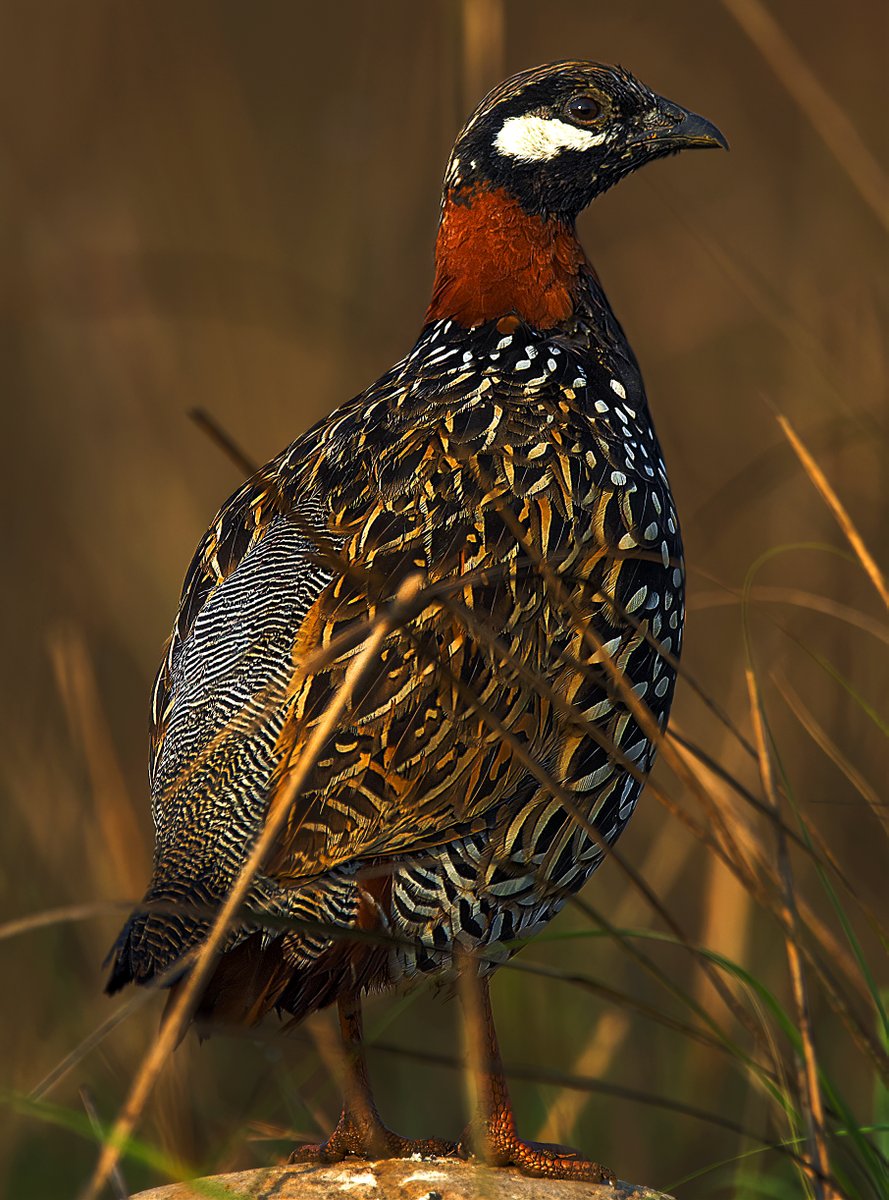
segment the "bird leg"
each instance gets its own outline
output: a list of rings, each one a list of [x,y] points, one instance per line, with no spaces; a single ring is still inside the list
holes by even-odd
[[[397,1158],[449,1156],[456,1153],[456,1144],[439,1139],[411,1140],[389,1130],[382,1122],[373,1099],[362,1042],[362,1018],[360,1000],[356,994],[338,998],[338,1009],[343,1051],[343,1107],[337,1126],[325,1142],[297,1148],[290,1156],[289,1162],[339,1162],[349,1155],[369,1160]]]
[[[513,1166],[530,1176],[598,1183],[615,1184],[616,1178],[611,1171],[597,1163],[583,1158],[579,1152],[563,1146],[523,1141],[517,1134],[511,1102],[501,1060],[491,1006],[488,981],[478,976],[472,967],[463,968],[461,990],[464,1007],[470,1063],[476,1075],[477,1115],[459,1143],[458,1152],[464,1158],[475,1156],[493,1166]]]

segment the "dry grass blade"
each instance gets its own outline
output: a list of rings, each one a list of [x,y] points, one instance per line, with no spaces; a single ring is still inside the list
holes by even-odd
[[[129,902],[111,902],[107,901],[60,907],[10,920],[0,925],[0,941],[39,929],[50,927],[59,924],[87,920],[92,918],[129,910],[131,906]]]
[[[773,675],[773,681],[790,709],[813,740],[830,760],[838,767],[867,803],[885,830],[889,834],[889,810],[876,791],[820,724],[787,679]]]
[[[664,734],[648,706],[635,691],[592,626],[584,620],[562,578],[529,542],[517,518],[506,503],[497,504],[498,513],[527,558],[533,563],[555,599],[569,616],[584,642],[595,653],[611,679],[617,692],[646,738],[659,750],[678,776],[696,795],[706,809],[716,831],[726,845],[734,845],[731,832],[696,771],[688,759],[679,754]],[[754,1035],[758,1036],[757,1028],[719,974],[705,959],[701,965],[716,991],[737,1020]],[[685,945],[690,944],[674,920],[652,896],[651,902],[673,932]],[[635,885],[647,893],[644,882],[635,877]],[[671,811],[677,811],[678,806],[670,804]],[[486,490],[493,491],[489,482]],[[565,805],[567,811],[571,812],[571,806]]]
[[[632,1027],[622,1008],[607,1010],[590,1030],[575,1060],[575,1073],[596,1076],[603,1074],[620,1050],[622,1044]],[[660,839],[650,848],[639,872],[642,877],[649,879],[659,895],[665,895],[686,868],[694,843],[685,838],[678,848],[668,855],[663,853]],[[537,1140],[563,1142],[575,1126],[589,1098],[575,1090],[563,1089],[556,1097],[537,1134]],[[628,924],[634,907],[634,893],[625,893],[614,915],[614,924],[619,928]]]
[[[147,871],[149,856],[141,826],[119,762],[103,706],[93,664],[83,637],[78,628],[63,624],[50,638],[49,648],[57,683],[74,737],[82,750],[89,775],[98,836],[96,841],[101,850],[95,870],[105,876],[114,892],[127,891],[134,872],[139,875]]]
[[[725,1129],[772,1149],[798,1163],[802,1161],[789,1144],[775,1143],[730,1119],[708,1110],[703,1110],[676,1100],[602,1081],[597,1078],[562,1072],[551,1069],[521,1065],[505,1064],[505,1072],[509,1078],[532,1083],[556,1085],[586,1094],[597,1093],[638,1104],[659,1108]],[[455,1068],[464,1067],[463,1063],[452,1056],[437,1051],[414,1048],[410,1050],[378,1040],[373,1045],[374,1051],[409,1058],[415,1061]]]
[[[241,447],[216,418],[200,407],[189,409],[189,415],[196,425],[223,454],[243,474],[252,477],[262,470]],[[306,520],[296,507],[289,509],[288,518],[302,533],[317,559],[337,572],[352,574],[355,568],[339,554],[336,546],[329,536]],[[365,574],[369,580],[373,575],[369,570]]]
[[[691,943],[677,922],[641,877],[613,846],[609,846],[589,819],[580,811],[574,798],[540,763],[502,722],[493,711],[480,700],[470,688],[449,669],[434,650],[428,650],[420,639],[412,636],[415,646],[447,679],[450,686],[510,748],[516,758],[562,807],[571,818],[601,850],[603,855],[609,855],[679,942],[691,949]],[[755,1038],[759,1029],[735,998],[710,962],[702,959],[700,966],[735,1017]],[[579,718],[587,733],[595,740],[606,746],[616,761],[631,774],[638,777],[638,768],[629,762],[617,747],[598,730],[596,726]],[[512,665],[515,661],[501,642],[492,635],[486,634],[489,644],[501,653],[504,661]],[[618,678],[637,704],[641,703],[611,660],[609,669],[617,673]],[[536,689],[549,692],[549,686],[534,673],[531,678]],[[660,731],[649,713],[649,721],[660,739]],[[474,624],[470,628],[481,635],[482,627]],[[672,812],[677,808],[670,800],[668,806]]]
[[[591,1031],[581,1052],[576,1058],[574,1074],[598,1080],[605,1075],[632,1030],[632,1022],[627,1012],[619,1009],[607,1009],[601,1016]],[[564,1143],[570,1136],[589,1097],[580,1089],[573,1089],[563,1081],[561,1091],[550,1104],[544,1120],[535,1139],[544,1142]]]
[[[483,1017],[481,988],[477,959],[469,953],[458,951],[454,958],[457,969],[457,988],[463,1016],[462,1024],[464,1053],[462,1062],[464,1090],[468,1112],[481,1112],[481,1080],[489,1069],[483,1031]],[[480,1156],[484,1157],[484,1145],[473,1145],[473,1151]]]
[[[599,980],[581,973],[547,965],[527,958],[504,963],[504,969],[540,977],[577,987],[601,998],[618,1009],[631,1009],[651,1021],[713,1050],[724,1053],[731,1053],[724,1035],[715,1022],[702,1012],[702,1016],[710,1028],[684,1022],[668,1014],[661,1005],[647,1004],[629,992],[619,990]],[[630,940],[612,925],[608,925],[590,906],[581,910],[595,921],[614,941],[629,944]],[[658,969],[651,960],[643,956],[635,959],[653,974]]]
[[[775,415],[780,427],[787,438],[813,484],[822,496],[865,571],[871,580],[887,608],[889,608],[889,587],[879,567],[869,551],[845,508],[821,469],[786,417],[776,411]]]
[[[126,1003],[122,1005],[67,1054],[60,1062],[33,1087],[29,1094],[29,1099],[38,1101],[46,1097],[71,1070],[76,1066],[118,1026],[146,1003],[153,993],[149,988],[136,992]]]
[[[777,886],[778,876],[774,869],[771,853],[753,827],[743,820],[732,797],[737,795],[758,814],[767,817],[771,826],[819,870],[828,870],[842,886],[883,940],[887,940],[887,932],[877,913],[864,901],[838,862],[832,847],[815,826],[807,825],[805,838],[780,817],[773,814],[767,802],[758,802],[716,763],[701,759],[713,774],[713,787],[718,790],[725,811],[731,813],[740,844],[748,849],[750,860],[768,881]],[[853,986],[859,988],[863,1000],[867,997],[851,957],[804,896],[798,896],[798,910],[806,928],[820,941],[828,960],[839,966]]]
[[[420,590],[421,580],[412,576],[401,585],[394,605],[380,616],[361,653],[356,656],[347,670],[344,680],[317,723],[298,762],[294,764],[239,875],[220,910],[190,970],[168,1011],[167,1018],[142,1063],[113,1129],[101,1152],[94,1172],[83,1194],[83,1200],[96,1200],[119,1159],[125,1145],[132,1133],[163,1066],[185,1029],[202,991],[209,979],[233,919],[247,898],[253,878],[283,829],[291,809],[327,740],[348,708],[355,690],[378,655],[383,642]]]
[[[462,0],[461,8],[464,110],[470,112],[489,88],[504,75],[504,58],[506,15],[506,0]]]
[[[809,1157],[808,1174],[817,1200],[833,1200],[838,1195],[828,1182],[829,1164],[825,1132],[825,1122],[813,1033],[798,939],[798,923],[794,884],[787,843],[779,828],[777,835],[779,870],[783,887],[787,933],[785,941],[802,1051],[800,1066],[800,1098],[805,1100],[805,1115],[808,1128]],[[747,680],[752,718],[760,760],[760,770],[765,795],[776,811],[781,809],[769,751],[762,707],[754,672],[748,667]]]
[[[889,185],[880,165],[864,142],[852,122],[760,0],[722,0],[723,5],[754,44],[814,130],[843,169],[849,179],[883,226],[889,229]]]
[[[597,832],[578,810],[572,798],[530,754],[463,682],[452,675],[444,664],[438,661],[437,666],[447,677],[451,686],[510,746],[516,756],[562,806],[575,822],[609,854],[645,901],[681,945],[693,953],[700,967],[735,1018],[758,1044],[765,1048],[761,1026],[736,999],[709,959],[701,958],[672,915],[640,876],[614,847],[604,846]],[[660,789],[649,781],[648,788],[669,811],[681,819],[700,841],[711,848],[749,891],[769,910],[775,911],[769,893],[733,838],[729,838],[727,846],[718,842],[707,828],[696,822]],[[682,989],[676,988],[654,963],[597,913],[594,920],[632,957],[638,961],[670,991],[681,998],[686,998]],[[470,617],[466,626],[483,639],[511,666],[520,669],[501,642]],[[849,1004],[837,993],[832,981],[828,980],[829,994],[834,1007],[847,1018],[849,1014]],[[548,685],[531,672],[532,685],[544,694],[548,694]],[[610,743],[608,748],[618,762],[623,757],[617,747]],[[589,914],[591,910],[576,896],[571,902]],[[597,741],[603,735],[593,725],[586,730]],[[699,1012],[715,1030],[717,1025],[704,1013]],[[852,1030],[853,1036],[861,1036],[856,1025]],[[625,768],[632,774],[635,768],[632,763]]]
[[[86,1112],[89,1121],[97,1140],[101,1141],[102,1135],[102,1128],[97,1109],[92,1094],[86,1086],[82,1086],[79,1090],[80,1098]],[[128,1200],[129,1192],[119,1164],[117,1164],[111,1173],[109,1181],[115,1200]]]
[[[850,882],[845,878],[841,868],[829,854],[824,853],[821,859],[801,835],[787,824],[779,814],[775,814],[769,805],[754,794],[734,775],[715,758],[686,735],[682,727],[674,720],[667,732],[667,740],[678,748],[678,752],[685,757],[687,761],[699,764],[757,814],[766,818],[771,824],[780,825],[784,835],[803,853],[810,857],[817,865],[830,867],[852,896],[856,895]]]
[[[686,739],[674,725],[668,732],[668,739],[677,745],[681,753],[695,760],[710,773],[712,788],[720,790],[722,808],[732,814],[736,829],[740,827],[740,818],[731,797],[736,796],[758,815],[767,819],[770,825],[779,826],[784,837],[820,870],[827,868],[882,938],[887,941],[887,931],[879,916],[863,898],[858,888],[837,858],[835,850],[815,826],[807,826],[805,837],[793,828],[765,802],[760,800],[724,767],[701,748]],[[854,984],[857,977],[851,965],[852,960],[841,950],[829,930],[801,898],[800,910],[807,924],[826,947],[830,960],[840,962]],[[775,878],[768,858],[763,856],[762,848],[748,830],[738,839],[751,847],[750,861],[756,862],[771,879]]]
[[[575,897],[572,903],[584,913],[613,940],[669,993],[688,1006],[702,1022],[708,1026],[718,1040],[721,1048],[728,1046],[728,1040],[717,1022],[688,992],[683,985],[674,982],[658,964],[636,944],[635,939],[627,936],[611,922],[598,910],[581,898]],[[747,1028],[766,1048],[760,1031],[748,1020]],[[697,961],[702,959],[696,947],[687,942],[681,942]],[[747,1065],[752,1065],[752,1060],[747,1059]]]
[[[674,1180],[684,1200],[736,1193],[814,1200],[792,1159],[757,1143],[789,1135],[784,1103],[797,1109],[795,1152],[806,1151],[792,1045],[799,1048],[774,839],[782,827],[794,871],[800,952],[814,1022],[831,1167],[849,1200],[889,1196],[879,1157],[889,1151],[878,1071],[889,1067],[877,1030],[885,928],[880,853],[888,811],[883,747],[858,696],[882,719],[889,614],[780,431],[750,409],[760,379],[781,379],[779,403],[845,505],[889,584],[881,452],[889,401],[884,261],[886,234],[884,112],[886,0],[784,4],[777,0],[638,6],[537,5],[481,0],[411,6],[409,18],[353,0],[316,8],[305,40],[305,6],[276,4],[261,30],[246,5],[138,6],[109,47],[106,6],[63,6],[49,23],[35,5],[5,6],[3,95],[14,115],[4,156],[3,379],[15,427],[8,467],[6,703],[1,791],[6,802],[0,941],[5,973],[1,1092],[17,1095],[37,1084],[47,1103],[7,1110],[0,1122],[0,1195],[74,1197],[100,1155],[77,1091],[87,1084],[107,1137],[154,1035],[167,992],[133,988],[126,1010],[102,995],[102,961],[122,897],[143,892],[102,740],[107,736],[133,800],[144,852],[150,835],[142,707],[186,559],[222,496],[260,468],[258,489],[276,484],[264,462],[408,352],[426,295],[440,176],[455,131],[496,75],[564,54],[617,60],[726,128],[740,156],[677,156],[597,203],[578,223],[602,279],[651,280],[653,287],[624,287],[620,320],[661,375],[649,396],[689,546],[689,620],[668,738],[706,789],[725,830],[663,754],[618,848],[694,943],[691,959],[622,872],[606,864],[581,892],[624,936],[623,943],[566,902],[559,918],[497,971],[498,1024],[525,1133],[594,1149],[639,1180]],[[244,1145],[250,1128],[325,1137],[339,1114],[337,1046],[312,1047],[312,1031],[335,1030],[333,1008],[283,1035],[277,1019],[203,1042],[191,1035],[166,1063],[119,1164],[133,1189],[161,1184],[180,1161],[211,1173],[274,1160],[286,1144]],[[454,1003],[404,1006],[391,995],[368,1004],[369,1050],[381,1110],[414,1133],[456,1131],[464,1074]],[[366,600],[298,655],[301,669],[338,681],[393,592],[389,553],[349,566],[338,520],[307,559]],[[439,625],[438,600],[464,603],[463,584],[504,606],[541,581],[520,551],[515,585],[502,559],[444,578],[443,532],[412,628]],[[757,764],[717,722],[752,741],[740,631],[749,614],[782,814],[764,800]],[[224,717],[226,744],[255,740],[290,704],[257,676]],[[519,621],[504,627],[482,603],[470,610],[558,693]],[[89,721],[76,646],[46,654],[63,622],[83,639],[104,726]],[[731,1017],[698,962],[706,954],[760,1028],[757,1041]],[[189,792],[224,758],[215,727],[177,784]],[[566,722],[558,703],[521,674],[515,689],[553,724]],[[585,710],[598,679],[625,712],[619,692],[597,664],[574,697]],[[326,96],[327,44],[341,65],[335,94],[321,113],[307,98]],[[297,936],[352,942],[349,930],[293,921]],[[511,750],[459,701],[460,716],[505,759]],[[714,1024],[627,953],[638,947]],[[546,559],[574,595],[574,557]],[[744,571],[765,549],[777,552],[747,590]],[[210,904],[181,912],[207,930],[219,909]],[[533,743],[531,753],[562,783],[561,767]],[[433,1055],[389,1055],[377,1037]],[[231,545],[267,528],[246,516]],[[418,849],[416,873],[428,871],[440,853]],[[76,1130],[58,1137],[52,1113],[69,1115]],[[410,945],[390,929],[382,955]],[[267,922],[269,939],[287,937],[287,922]],[[338,481],[362,490],[343,459]],[[244,907],[234,928],[264,920]],[[303,158],[317,186],[301,188]],[[592,657],[575,635],[575,662]]]
[[[188,415],[197,427],[213,442],[238,470],[248,477],[254,475],[258,469],[258,465],[250,458],[212,415],[202,408],[196,407],[190,410]]]
[[[731,800],[731,791],[722,779],[714,777],[712,784],[721,810],[731,817],[733,835],[731,844],[726,845],[716,839],[709,829],[695,822],[660,789],[649,783],[649,791],[728,867],[759,905],[778,922],[786,939],[791,934],[782,897],[779,875],[762,839],[736,809]],[[818,978],[828,1002],[863,1055],[885,1079],[889,1081],[889,1056],[856,1012],[854,1006],[843,992],[828,964],[839,969],[850,986],[854,989],[865,1003],[871,1003],[868,991],[855,962],[804,896],[796,897],[803,928],[821,944],[816,952],[801,942],[800,947],[810,968]],[[775,821],[775,828],[786,838],[787,824]],[[686,756],[687,751],[677,743],[679,751]]]
[[[850,606],[842,604],[829,597],[791,587],[757,585],[752,587],[745,593],[740,590],[726,587],[720,591],[705,592],[697,591],[688,601],[688,611],[697,611],[721,606],[740,605],[746,601],[753,604],[779,604],[808,609],[844,622],[869,634],[889,646],[889,626]]]

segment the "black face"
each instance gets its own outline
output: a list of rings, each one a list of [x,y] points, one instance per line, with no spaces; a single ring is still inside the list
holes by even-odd
[[[506,189],[531,213],[572,219],[597,195],[646,162],[691,147],[728,147],[724,136],[709,122],[658,95],[620,68],[576,61],[546,65],[514,76],[493,90],[476,109],[456,141],[444,183],[458,192],[480,183]]]

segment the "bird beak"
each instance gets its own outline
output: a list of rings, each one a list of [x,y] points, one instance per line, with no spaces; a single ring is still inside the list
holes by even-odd
[[[730,149],[727,140],[720,130],[711,122],[699,115],[674,105],[662,111],[662,115],[672,122],[640,139],[644,143],[657,150],[678,150],[690,148],[715,148]]]

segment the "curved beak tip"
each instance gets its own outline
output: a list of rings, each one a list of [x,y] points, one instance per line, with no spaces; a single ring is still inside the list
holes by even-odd
[[[712,122],[697,114],[688,112],[670,131],[667,137],[670,141],[689,148],[720,148],[729,151],[729,144],[725,136]]]

